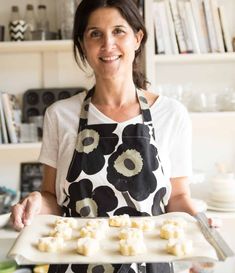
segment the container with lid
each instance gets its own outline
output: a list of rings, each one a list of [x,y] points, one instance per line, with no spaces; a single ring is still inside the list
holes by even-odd
[[[24,18],[27,24],[27,29],[25,35],[25,40],[32,40],[32,33],[36,28],[36,16],[34,10],[34,6],[31,4],[27,4],[26,8],[25,17],[26,18]]]
[[[47,14],[47,9],[46,5],[38,5],[38,13],[37,24],[37,28],[38,32],[39,30],[41,31],[48,32],[49,30],[49,22]]]
[[[57,7],[58,13],[58,27],[61,33],[61,38],[64,39],[72,39],[73,27],[74,17],[77,4],[77,0],[59,0],[57,1],[58,5]]]
[[[25,21],[21,18],[19,10],[19,7],[14,5],[14,6],[11,7],[11,13],[9,25],[9,32],[11,41],[24,41],[25,39],[25,32],[27,28],[27,25]]]

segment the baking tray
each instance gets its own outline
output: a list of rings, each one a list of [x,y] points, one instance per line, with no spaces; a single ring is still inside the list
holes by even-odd
[[[85,90],[85,88],[81,87],[65,87],[63,88],[52,88],[34,89],[30,89],[25,92],[23,96],[23,121],[25,122],[29,122],[30,117],[35,116],[43,116],[46,110],[46,108],[56,101],[63,99],[65,99],[77,94]]]
[[[47,215],[37,215],[31,225],[24,228],[19,235],[8,255],[8,257],[15,259],[18,264],[37,264],[46,263],[50,264],[77,263],[81,264],[98,263],[104,264],[109,263],[130,263],[134,262],[138,263],[147,262],[172,262],[177,260],[192,261],[190,260],[206,261],[204,262],[223,260],[234,254],[224,241],[222,248],[212,240],[213,234],[209,229],[204,230],[204,222],[200,217],[199,222],[193,217],[185,213],[178,212],[176,213],[169,213],[158,216],[148,217],[155,222],[155,227],[152,231],[144,232],[144,238],[147,249],[145,253],[134,256],[122,256],[119,252],[119,241],[118,236],[120,228],[109,228],[105,236],[105,240],[101,241],[100,251],[93,256],[83,256],[76,253],[76,243],[79,231],[74,229],[74,239],[67,242],[67,246],[63,251],[55,253],[50,253],[40,252],[37,248],[37,243],[39,238],[48,235],[57,216]],[[185,229],[186,237],[193,241],[193,252],[189,255],[182,257],[174,256],[166,253],[165,248],[167,241],[159,238],[159,229],[164,220],[175,217],[179,217],[187,220],[187,226]],[[89,218],[76,218],[78,222],[79,227],[84,226]],[[224,246],[229,251],[223,251]]]

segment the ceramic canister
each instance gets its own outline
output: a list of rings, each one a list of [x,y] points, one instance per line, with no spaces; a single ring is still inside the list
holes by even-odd
[[[10,37],[11,41],[24,41],[25,39],[25,34],[27,27],[27,23],[23,20],[14,20],[9,23],[9,27]]]

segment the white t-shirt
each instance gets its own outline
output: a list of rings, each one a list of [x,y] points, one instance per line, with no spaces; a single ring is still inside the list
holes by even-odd
[[[161,161],[163,166],[164,172],[169,178],[186,176],[190,176],[192,172],[191,159],[191,120],[185,107],[176,100],[160,95],[159,97],[150,108],[155,132],[157,146]],[[59,101],[47,108],[44,119],[43,140],[39,161],[57,169],[56,186],[57,201],[60,206],[64,198],[63,188],[66,178],[68,169],[74,150],[76,141],[81,108],[82,103],[85,97],[85,92],[76,95],[70,98]],[[89,110],[88,117],[88,124],[110,123],[114,121],[102,113],[91,103]],[[124,122],[123,125],[139,123],[143,122],[142,115],[138,116]]]

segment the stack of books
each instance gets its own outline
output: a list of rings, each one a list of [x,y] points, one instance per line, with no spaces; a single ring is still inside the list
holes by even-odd
[[[22,116],[18,101],[15,95],[0,91],[0,144],[14,143],[18,143],[19,141],[19,128],[21,121],[21,116]]]
[[[216,0],[161,0],[154,2],[154,10],[153,8],[154,16],[154,22],[156,42],[156,48],[157,54],[175,54],[194,53],[198,54],[203,53],[218,53],[231,52],[233,51],[232,38],[226,18],[226,13],[223,6],[218,4]]]

